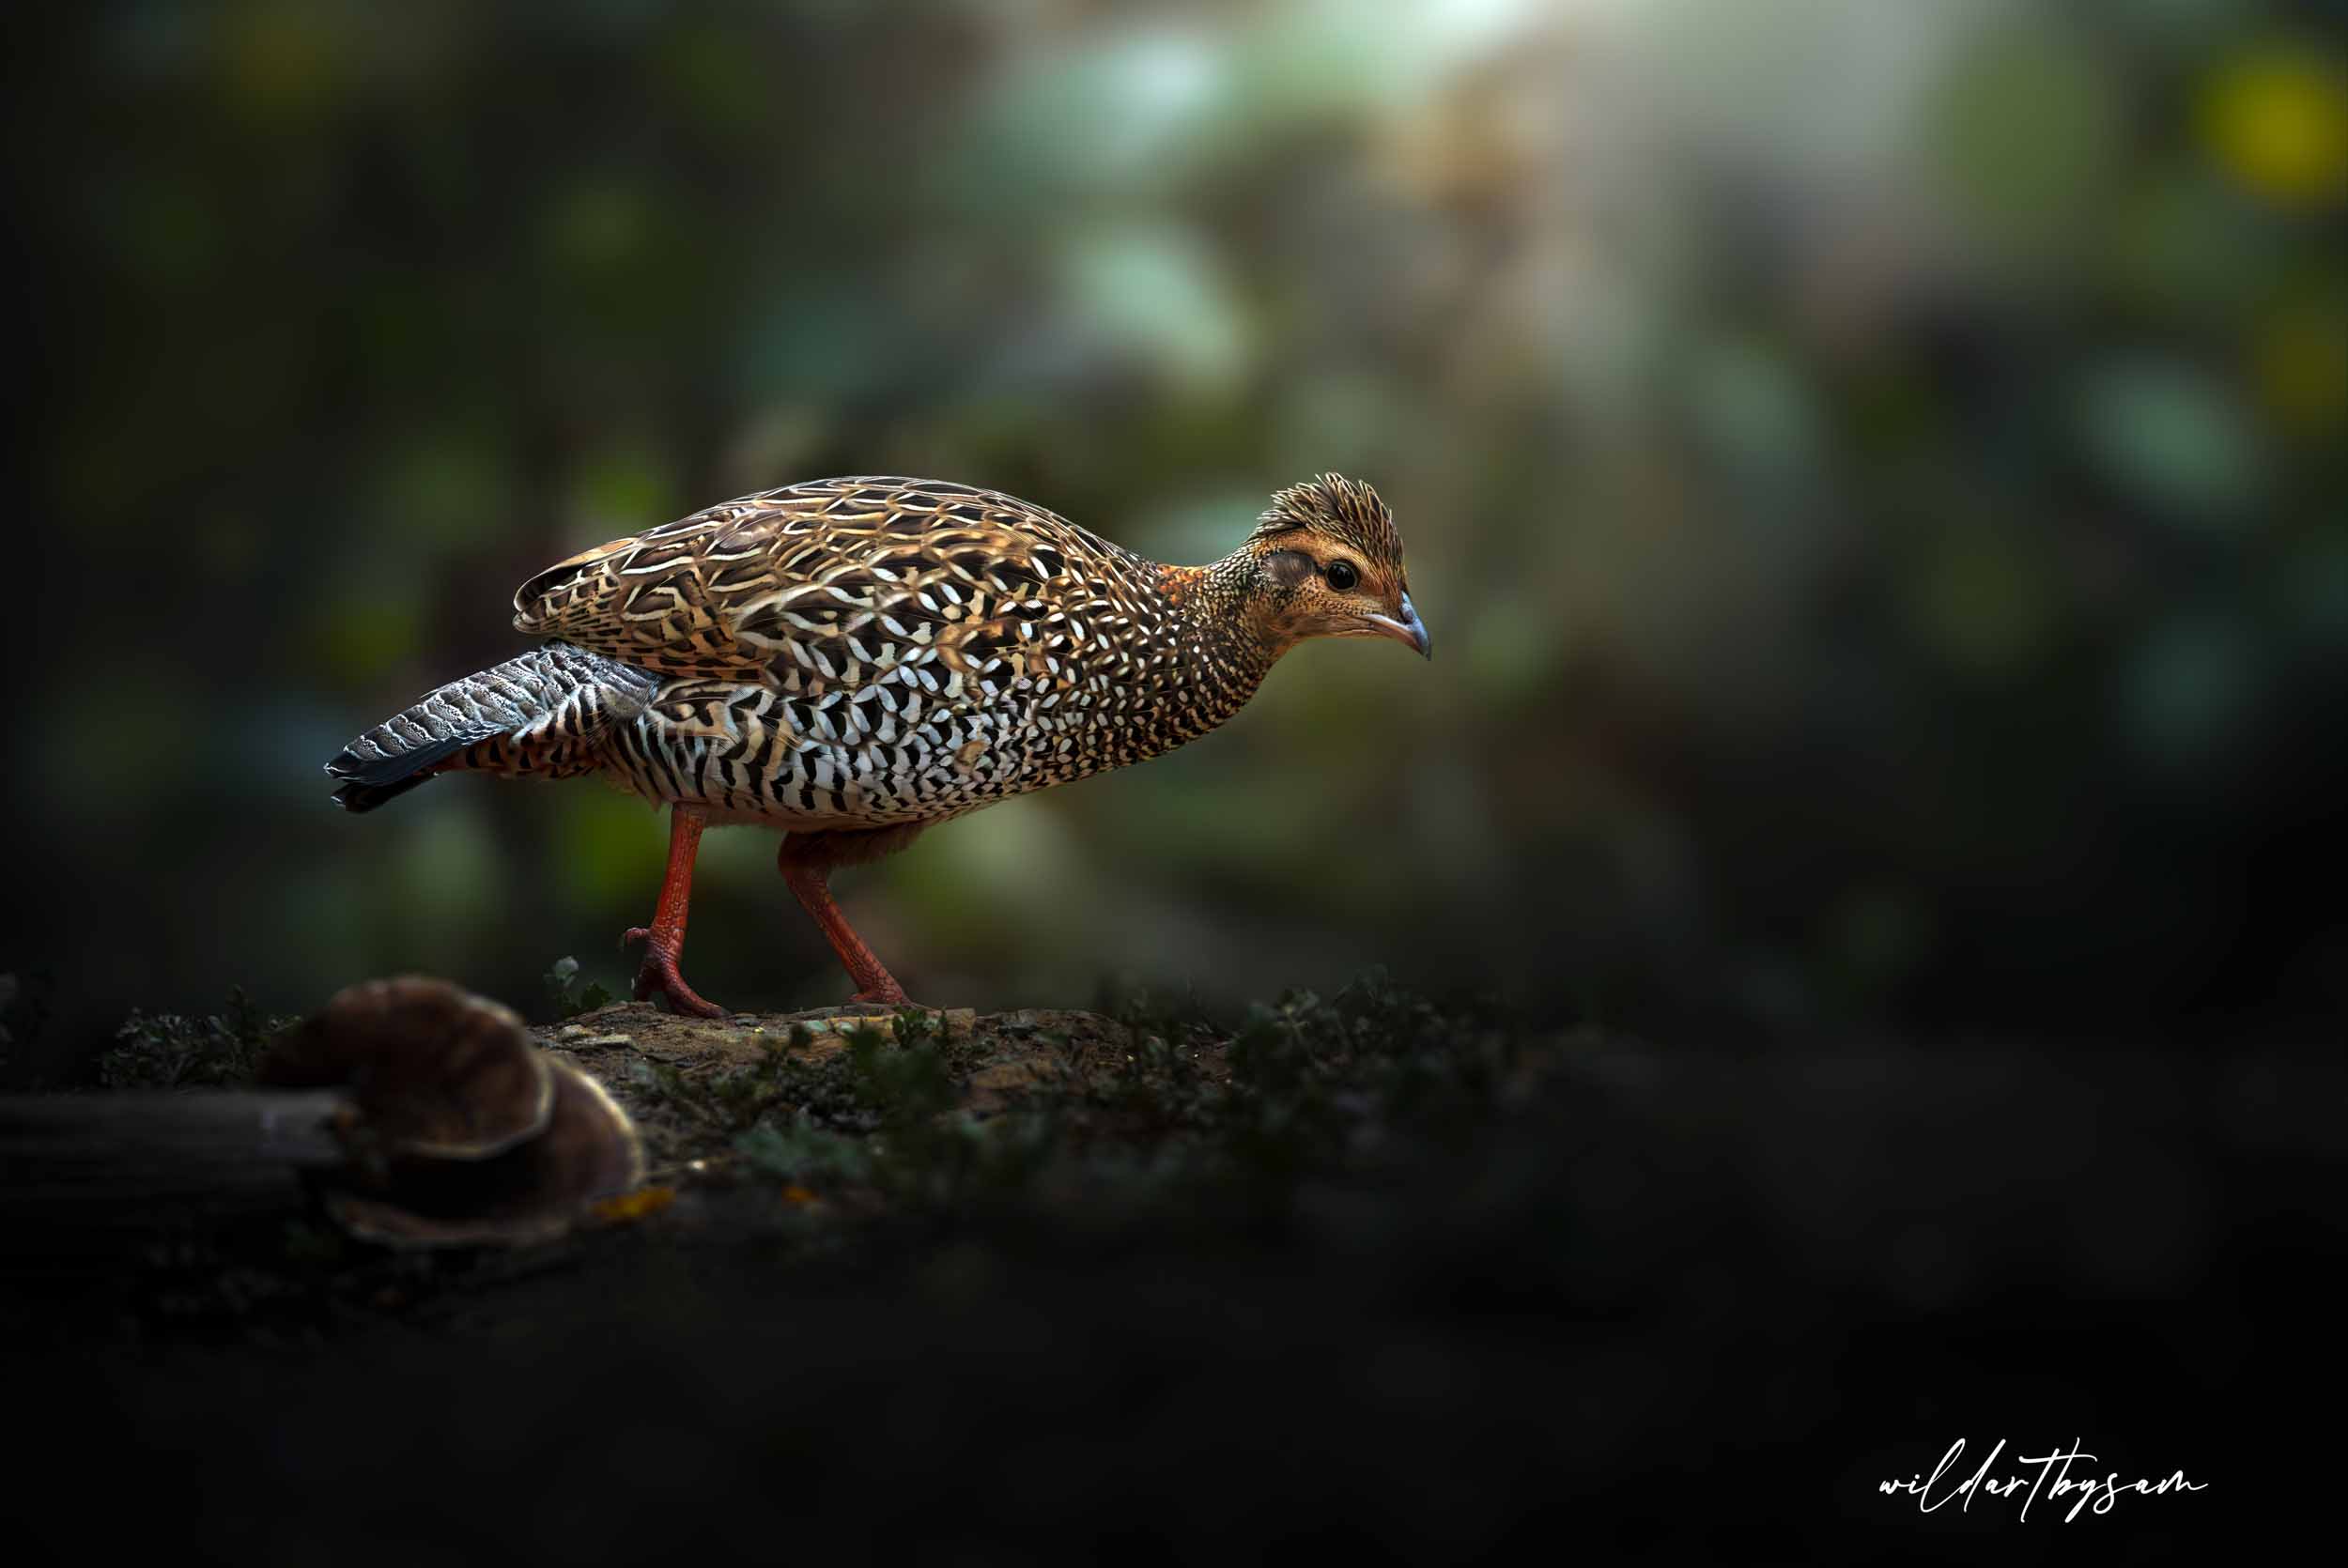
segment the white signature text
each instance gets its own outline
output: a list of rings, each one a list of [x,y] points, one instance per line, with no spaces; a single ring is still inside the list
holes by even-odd
[[[1959,1499],[1960,1512],[1969,1512],[1976,1495],[2010,1501],[2021,1496],[2019,1517],[2025,1518],[2043,1492],[2053,1502],[2075,1496],[2063,1521],[2076,1519],[2083,1508],[2100,1515],[2111,1513],[2123,1492],[2149,1496],[2202,1491],[2209,1483],[2189,1482],[2181,1468],[2158,1483],[2144,1478],[2122,1483],[2116,1470],[2100,1479],[2086,1474],[2075,1479],[2070,1474],[2073,1465],[2094,1466],[2098,1456],[2084,1451],[2077,1437],[2068,1451],[2054,1451],[2037,1457],[2018,1456],[2011,1463],[2032,1473],[1992,1474],[2007,1443],[2001,1437],[1972,1474],[1957,1481],[1949,1479],[1959,1468],[1967,1443],[1960,1437],[1948,1448],[1930,1476],[1879,1482],[1878,1492],[1885,1495],[1907,1494],[1917,1497],[1919,1512],[1930,1514]]]

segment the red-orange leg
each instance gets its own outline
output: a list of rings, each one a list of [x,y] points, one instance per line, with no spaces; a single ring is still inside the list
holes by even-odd
[[[787,838],[779,856],[779,868],[791,890],[815,921],[858,989],[851,1002],[892,1006],[908,1006],[907,994],[851,927],[828,890],[829,863],[802,853],[795,854],[791,839]]]
[[[631,928],[623,934],[622,945],[642,939],[648,947],[634,982],[634,996],[643,1001],[657,992],[666,996],[671,1008],[678,1013],[715,1018],[728,1017],[727,1010],[699,996],[683,979],[678,967],[686,927],[692,874],[706,814],[703,808],[679,804],[672,807],[671,839],[666,870],[653,924],[650,928]]]

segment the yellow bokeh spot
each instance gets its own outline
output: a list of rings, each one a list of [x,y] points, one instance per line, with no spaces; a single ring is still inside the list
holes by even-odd
[[[284,0],[260,0],[220,9],[222,83],[236,112],[251,121],[283,122],[309,119],[329,107],[342,89],[346,39],[323,9]]]
[[[2309,430],[2332,429],[2348,421],[2348,304],[2331,300],[2301,302],[2278,310],[2257,327],[2251,345],[2252,368],[2264,403],[2286,423]]]
[[[594,1212],[598,1218],[610,1222],[633,1222],[665,1209],[674,1202],[677,1195],[675,1188],[665,1186],[648,1186],[628,1193],[600,1201],[594,1206]]]
[[[2212,76],[2203,99],[2202,134],[2216,159],[2238,182],[2280,206],[2304,208],[2328,204],[2348,190],[2348,78],[2338,60],[2311,49],[2270,45],[2234,57]]]

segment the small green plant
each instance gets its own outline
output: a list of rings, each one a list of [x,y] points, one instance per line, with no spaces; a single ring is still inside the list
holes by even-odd
[[[802,1114],[787,1122],[765,1121],[735,1137],[734,1148],[746,1162],[764,1174],[786,1181],[826,1185],[869,1183],[873,1176],[873,1158],[865,1141],[825,1130]]]
[[[266,1013],[239,988],[232,990],[223,1013],[200,1016],[133,1011],[116,1035],[116,1044],[100,1056],[97,1067],[99,1082],[107,1088],[170,1088],[221,1086],[249,1083],[269,1039],[296,1020]]]
[[[575,957],[565,956],[556,960],[543,978],[548,1002],[557,1018],[566,1019],[608,1006],[615,1000],[614,994],[597,981],[580,981],[580,965]]]
[[[893,1044],[869,1025],[849,1031],[847,1058],[857,1099],[880,1117],[881,1127],[896,1132],[917,1128],[955,1106],[958,1087],[941,1045],[920,1014],[902,1012],[895,1022],[896,1039]]]

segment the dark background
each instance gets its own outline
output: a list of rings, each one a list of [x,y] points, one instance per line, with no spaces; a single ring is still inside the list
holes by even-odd
[[[9,788],[20,928],[1,963],[54,997],[54,1023],[8,1070],[56,1076],[128,1006],[213,1006],[232,982],[289,1011],[360,976],[419,968],[518,998],[564,953],[619,984],[618,931],[648,915],[665,836],[654,813],[603,788],[444,781],[364,822],[328,806],[321,761],[430,684],[512,653],[511,588],[554,558],[746,490],[836,472],[911,472],[1009,488],[1165,560],[1208,561],[1233,546],[1272,488],[1330,467],[1374,481],[1398,511],[1437,661],[1362,643],[1305,647],[1225,733],[1147,768],[990,810],[846,883],[850,909],[917,994],[983,1006],[1088,1000],[1105,979],[1229,1001],[1341,982],[1367,963],[1628,1025],[1672,1014],[1799,1033],[1857,1025],[2227,1037],[2338,1013],[2348,948],[2317,854],[2347,772],[2336,711],[2347,661],[2348,283],[2340,265],[2348,102],[2323,7],[1678,4],[1326,7],[155,5],[78,7],[12,50],[32,462]],[[731,831],[707,846],[688,974],[736,1007],[830,1001],[840,977],[774,876],[768,837]]]
[[[2348,88],[2336,5],[1777,2],[1336,6],[155,4],[12,14],[8,73],[30,466],[8,592],[16,676],[8,746],[8,1086],[75,1083],[130,1007],[210,1008],[236,984],[289,1013],[362,976],[420,969],[528,1006],[559,956],[619,988],[618,930],[648,916],[665,840],[658,816],[598,786],[443,780],[363,821],[328,805],[324,758],[432,684],[511,654],[511,588],[568,552],[754,488],[841,472],[906,472],[1007,488],[1163,560],[1205,561],[1235,546],[1271,489],[1327,468],[1374,482],[1398,513],[1435,662],[1359,642],[1302,649],[1228,730],[1169,759],[954,823],[842,884],[849,911],[917,997],[968,1006],[1079,1005],[1136,985],[1221,1008],[1386,965],[1411,985],[1691,1051],[1859,1052],[1989,1174],[1948,1190],[1895,1161],[1908,1115],[1771,1100],[1789,1143],[1865,1127],[1838,1180],[1954,1213],[1935,1234],[2010,1288],[1978,1360],[1935,1341],[1943,1382],[2035,1347],[2027,1301],[2083,1289],[2109,1322],[2157,1322],[2139,1361],[2238,1336],[2178,1397],[2196,1412],[2250,1373],[2249,1333],[2339,1168],[2282,1064],[2338,1048],[2348,972],[2336,851],[2348,674]],[[775,878],[769,837],[734,829],[707,842],[686,970],[707,994],[746,1008],[833,1001],[842,977]],[[2050,1191],[2087,1170],[2110,1207],[2189,1215],[2078,1280],[2000,1242],[1993,1193]],[[1988,1307],[1852,1289],[1801,1241],[1834,1226],[1767,1190],[1728,1276],[1759,1292],[1786,1257],[1828,1324]],[[1929,1075],[1991,1043],[2048,1066],[2071,1109],[2025,1134],[2001,1111],[2055,1092],[2027,1074],[1985,1101]],[[1699,1268],[1624,1305],[1617,1319],[1670,1325],[1720,1284]],[[2138,1129],[2180,1116],[2198,1131],[2123,1137],[2098,1107],[2150,1083]],[[1652,1148],[1704,1149],[1721,1121],[1659,1113]],[[1744,1167],[1689,1155],[1690,1194]],[[1691,1098],[1760,1137],[1763,1110]]]

